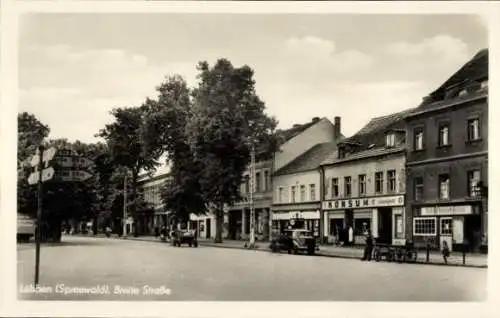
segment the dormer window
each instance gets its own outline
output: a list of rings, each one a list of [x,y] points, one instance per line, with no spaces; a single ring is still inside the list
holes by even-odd
[[[395,147],[395,146],[396,140],[395,142],[396,136],[395,138],[395,133],[391,132],[391,133],[386,134],[386,147]]]

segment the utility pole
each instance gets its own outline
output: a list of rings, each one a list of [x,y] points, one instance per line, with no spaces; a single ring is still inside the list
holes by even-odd
[[[253,197],[255,189],[255,150],[254,139],[251,142],[251,155],[250,178],[250,191],[249,195],[250,213],[250,237],[249,248],[254,248],[255,244],[255,213],[254,202]]]
[[[43,167],[43,155],[44,149],[43,145],[40,145],[39,148],[38,177],[37,190],[37,210],[36,233],[36,238],[35,272],[35,276],[34,281],[35,287],[38,286],[39,280],[40,255],[41,228],[42,211],[43,193],[42,181]]]
[[[123,212],[123,237],[126,237],[127,235],[127,174],[125,174],[124,183],[124,187],[123,189],[124,193]]]

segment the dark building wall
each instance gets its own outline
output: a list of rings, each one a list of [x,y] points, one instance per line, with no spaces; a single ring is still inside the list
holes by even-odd
[[[464,154],[468,154],[481,151],[487,151],[488,147],[488,108],[486,98],[479,101],[468,102],[461,105],[448,108],[441,111],[423,114],[417,117],[408,119],[407,124],[407,134],[406,138],[408,147],[408,153],[407,162],[410,163],[423,160],[435,158],[441,158]],[[481,138],[479,141],[469,142],[467,132],[467,123],[469,118],[479,117],[480,123],[480,132]],[[439,147],[439,128],[441,123],[449,123],[449,134],[450,146]],[[414,133],[417,128],[424,128],[424,150],[418,151],[414,151]]]
[[[415,208],[426,206],[436,206],[470,204],[477,210],[481,201],[477,198],[470,198],[468,190],[468,171],[475,170],[481,170],[481,179],[487,186],[488,182],[488,161],[487,157],[488,143],[488,107],[487,102],[484,98],[479,101],[467,102],[460,105],[451,106],[441,111],[428,112],[417,117],[411,117],[407,119],[407,164],[406,193],[407,197],[406,214],[407,235],[417,242],[419,239],[413,237],[413,217],[417,217]],[[448,174],[450,178],[450,200],[439,200],[439,174]],[[468,141],[468,121],[472,118],[479,118],[480,126],[480,141]],[[449,123],[449,146],[439,147],[439,128],[441,123]],[[420,151],[414,151],[414,132],[416,128],[424,128],[424,149]],[[423,199],[415,202],[415,177],[423,177]],[[432,240],[438,240],[434,236]]]

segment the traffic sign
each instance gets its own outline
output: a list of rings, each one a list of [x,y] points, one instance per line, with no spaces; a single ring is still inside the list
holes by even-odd
[[[77,182],[84,181],[92,177],[92,174],[86,171],[80,170],[66,170],[62,171],[58,171],[56,175],[56,179],[57,181],[66,182]]]
[[[54,146],[43,151],[42,163],[43,162],[45,163],[50,161],[54,157],[56,153],[56,148],[55,150]],[[33,157],[30,163],[32,167],[33,166],[34,167],[38,165],[40,160],[39,151],[37,151],[37,152]]]
[[[50,167],[43,170],[42,171],[42,182],[45,182],[52,179],[55,173],[55,171],[53,167]],[[36,171],[29,175],[28,179],[28,183],[32,185],[38,183],[39,179],[39,173],[40,172]]]
[[[92,177],[92,174],[86,171],[78,170],[73,172],[73,178],[78,181],[84,181]]]

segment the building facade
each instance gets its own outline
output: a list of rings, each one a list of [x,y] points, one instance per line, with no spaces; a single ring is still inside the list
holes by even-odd
[[[271,184],[272,160],[257,161],[255,167],[253,201],[255,211],[256,237],[259,240],[266,240],[269,236],[269,226],[270,210],[272,202],[272,188]],[[243,176],[244,181],[240,188],[240,193],[244,199],[228,208],[227,218],[227,234],[225,238],[235,240],[248,240],[250,233],[250,203],[249,198],[250,190],[250,169],[247,169]]]
[[[273,195],[271,225],[274,234],[290,228],[304,228],[312,231],[317,238],[322,236],[320,204],[321,206],[321,175],[319,168],[321,163],[336,147],[337,142],[343,138],[341,131],[341,118],[336,116],[333,123],[326,118],[318,119],[315,124],[309,127],[282,145],[274,160],[273,187]]]
[[[338,150],[322,163],[323,185],[321,209],[323,215],[324,241],[331,243],[338,239],[345,242],[347,230],[352,226],[354,234],[354,244],[364,244],[366,231],[370,230],[378,242],[392,244],[401,244],[405,237],[405,142],[404,117],[409,111],[398,113],[373,119],[355,135],[339,143]]]
[[[135,222],[136,222],[133,226],[137,226],[138,234],[143,235],[151,235],[155,233],[155,229],[164,226],[170,227],[169,211],[166,210],[161,198],[161,193],[162,189],[173,181],[172,176],[168,173],[162,173],[152,177],[144,176],[139,180],[139,193],[143,196],[145,203],[153,210],[139,211],[138,210]],[[131,219],[129,223],[133,222]]]
[[[336,141],[332,140],[332,142],[318,144],[292,162],[276,172],[273,177],[273,185],[276,190],[273,197],[272,229],[274,233],[279,233],[290,228],[303,228],[312,231],[314,236],[320,238],[321,236],[321,215],[320,210],[321,206],[321,175],[319,169],[320,164],[330,153],[336,149]]]
[[[411,230],[411,236],[415,242],[424,243],[430,242],[436,248],[441,248],[444,240],[450,248],[455,249],[465,243],[474,250],[487,245],[488,211],[487,197],[488,175],[488,50],[482,50],[439,88],[428,96],[412,115],[407,117],[408,156],[407,163],[408,176],[407,181],[408,196],[407,205],[408,215],[407,224]]]

